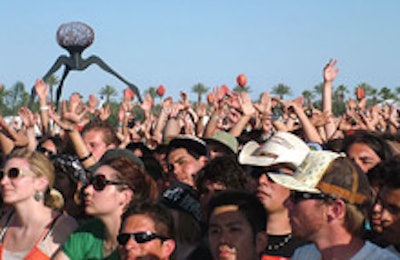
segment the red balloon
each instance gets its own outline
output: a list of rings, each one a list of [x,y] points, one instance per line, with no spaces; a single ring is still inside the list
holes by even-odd
[[[157,91],[156,92],[158,96],[162,97],[165,93],[166,90],[164,86],[162,85],[160,85],[157,89]]]
[[[243,74],[239,74],[237,77],[237,82],[240,87],[244,87],[247,83],[247,79],[246,75],[242,73]]]
[[[130,88],[126,88],[124,91],[126,95],[127,94],[130,98],[131,99],[133,99],[135,94],[134,93]]]

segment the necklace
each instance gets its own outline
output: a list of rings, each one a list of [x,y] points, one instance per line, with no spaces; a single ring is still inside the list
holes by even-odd
[[[283,239],[284,240],[276,244],[268,244],[267,249],[269,251],[273,251],[273,250],[275,251],[281,248],[287,244],[291,239],[292,238],[292,234],[289,234]]]

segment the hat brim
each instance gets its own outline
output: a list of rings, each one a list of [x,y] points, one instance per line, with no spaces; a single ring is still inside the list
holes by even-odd
[[[232,148],[227,145],[223,143],[218,140],[210,138],[204,138],[206,139],[202,139],[205,141],[207,145],[211,145],[216,144],[214,145],[219,145],[230,151],[235,154],[236,153]]]
[[[278,159],[280,158],[275,158],[264,156],[266,155],[258,156],[254,156],[255,151],[260,148],[260,145],[256,142],[254,141],[250,141],[244,145],[238,157],[238,159],[239,163],[244,165],[259,166],[263,167],[270,166],[276,164],[283,163]]]
[[[291,190],[299,191],[303,192],[320,193],[321,193],[321,191],[313,187],[308,186],[304,183],[295,179],[293,176],[284,174],[276,173],[267,173],[270,178],[276,183]]]

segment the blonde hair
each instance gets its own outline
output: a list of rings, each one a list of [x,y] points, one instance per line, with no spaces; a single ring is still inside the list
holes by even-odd
[[[46,206],[56,210],[62,209],[64,205],[64,200],[61,193],[57,190],[53,188],[55,177],[55,170],[53,165],[51,161],[47,157],[40,153],[35,151],[32,151],[26,148],[15,149],[8,157],[7,160],[14,158],[24,159],[28,162],[30,170],[34,173],[36,177],[45,177],[48,181],[48,186],[44,193],[44,203]]]

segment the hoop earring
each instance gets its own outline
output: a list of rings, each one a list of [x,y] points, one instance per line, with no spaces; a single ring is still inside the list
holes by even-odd
[[[36,191],[34,195],[34,199],[39,202],[39,201],[43,200],[44,196],[44,193],[40,191]]]

